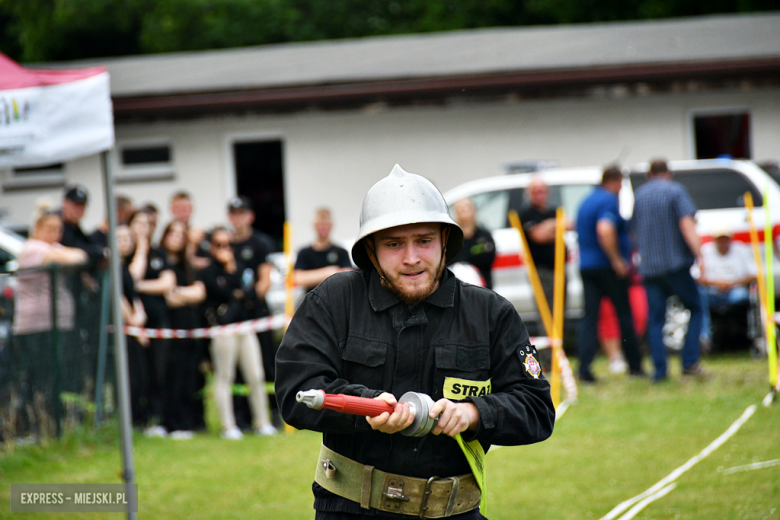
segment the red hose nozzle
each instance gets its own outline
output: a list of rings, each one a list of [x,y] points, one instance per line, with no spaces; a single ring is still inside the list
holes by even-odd
[[[374,399],[351,396],[343,394],[327,394],[321,390],[300,391],[296,396],[297,401],[305,404],[311,408],[318,409],[327,409],[345,413],[374,417],[380,415],[385,412],[392,413],[395,407],[383,401]]]
[[[319,410],[323,408],[339,412],[372,417],[378,416],[385,412],[392,413],[396,407],[381,400],[338,394],[326,394],[323,390],[316,389],[305,391],[299,391],[296,395],[297,402],[305,404],[310,408]],[[429,413],[434,403],[432,399],[425,394],[414,392],[407,392],[398,400],[398,404],[403,403],[408,404],[414,417],[412,424],[400,433],[407,436],[421,437],[430,432],[436,424],[439,418],[431,419]]]

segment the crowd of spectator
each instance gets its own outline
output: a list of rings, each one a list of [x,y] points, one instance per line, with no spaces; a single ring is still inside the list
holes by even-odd
[[[270,286],[272,269],[269,256],[276,249],[273,239],[253,228],[255,216],[250,199],[237,196],[228,201],[226,215],[230,225],[218,225],[208,231],[189,224],[194,209],[189,193],[179,191],[171,196],[170,213],[174,216],[154,242],[159,212],[152,203],[136,207],[131,199],[122,195],[116,198],[116,239],[122,267],[122,315],[127,326],[154,329],[191,329],[236,323],[270,315],[264,297]],[[182,439],[191,438],[195,431],[205,429],[203,394],[207,372],[214,371],[214,400],[224,439],[241,440],[244,429],[260,435],[275,435],[265,381],[267,373],[273,378],[275,346],[271,331],[220,336],[209,339],[183,338],[170,339],[135,335],[126,335],[133,425],[149,435]],[[86,233],[80,225],[90,196],[80,184],[65,187],[60,207],[42,206],[37,209],[30,238],[26,241],[20,260],[14,329],[15,339],[42,353],[49,347],[51,326],[50,305],[41,305],[51,297],[49,272],[27,271],[23,268],[46,264],[83,264],[94,267],[106,267],[108,222],[104,220],[92,234]],[[347,252],[329,242],[331,223],[329,210],[322,208],[315,213],[316,241],[300,253],[294,276],[302,278],[304,286],[313,287],[334,271],[352,268]],[[58,328],[64,332],[73,327],[74,299],[60,278],[58,289]],[[248,398],[233,395],[235,382],[247,384]]]

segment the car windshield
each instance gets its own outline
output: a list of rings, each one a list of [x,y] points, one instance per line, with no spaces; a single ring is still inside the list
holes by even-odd
[[[524,194],[525,188],[512,188],[480,193],[471,197],[476,207],[478,224],[490,231],[510,227],[508,212],[513,209],[519,213],[529,204]],[[548,206],[553,207],[563,206],[567,216],[574,218],[581,202],[594,187],[589,184],[569,184],[565,185],[548,185]]]
[[[674,172],[673,180],[678,182],[685,187],[699,210],[734,208],[744,208],[744,194],[750,191],[755,207],[763,206],[762,196],[754,186],[741,174],[735,170],[723,168],[716,169],[688,170],[679,170]],[[646,174],[633,171],[630,175],[630,179],[634,192],[647,181]]]

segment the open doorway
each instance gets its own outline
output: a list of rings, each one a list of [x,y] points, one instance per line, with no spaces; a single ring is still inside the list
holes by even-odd
[[[735,112],[733,113],[717,113],[695,114],[693,118],[693,125],[696,159],[710,159],[725,156],[737,159],[751,159],[750,114],[747,112]]]
[[[285,219],[283,155],[283,142],[279,140],[233,142],[233,151],[237,194],[248,197],[252,202],[256,216],[254,228],[272,237],[276,245],[277,252],[283,249],[283,227]]]

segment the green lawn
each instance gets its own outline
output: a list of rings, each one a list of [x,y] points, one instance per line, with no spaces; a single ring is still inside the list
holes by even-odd
[[[780,466],[725,475],[721,470],[750,463],[780,459],[780,403],[766,409],[759,404],[768,391],[766,361],[756,362],[743,355],[706,359],[706,366],[714,375],[705,382],[679,380],[679,364],[673,363],[671,381],[658,385],[608,374],[603,360],[594,366],[601,383],[580,388],[580,400],[561,418],[551,439],[534,446],[497,448],[488,454],[489,519],[496,520],[526,518],[564,519],[575,518],[600,518],[619,503],[645,491],[694,456],[724,432],[752,404],[760,405],[754,415],[729,441],[676,480],[677,488],[636,515],[637,519],[780,519]],[[234,518],[313,519],[310,488],[320,439],[318,434],[302,431],[270,438],[247,437],[241,442],[224,441],[214,431],[184,442],[135,436],[136,481],[139,485],[140,518],[230,519]],[[119,483],[121,467],[117,434],[110,429],[96,433],[82,433],[44,447],[28,446],[0,455],[0,518],[9,517],[9,483]],[[58,515],[26,513],[23,518],[53,519]],[[94,519],[96,515],[70,513],[61,517]],[[100,518],[125,518],[118,513]]]

